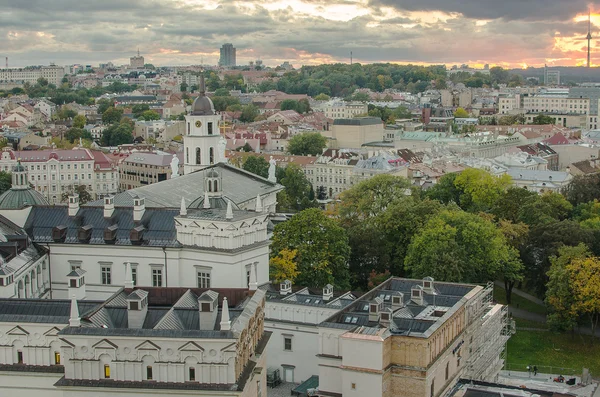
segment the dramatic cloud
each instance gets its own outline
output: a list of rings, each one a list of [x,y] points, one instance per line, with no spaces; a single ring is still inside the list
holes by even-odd
[[[1,56],[8,56],[11,66],[54,63],[63,64],[93,64],[110,61],[123,64],[139,49],[148,62],[158,65],[216,64],[220,47],[224,42],[232,42],[238,50],[238,63],[243,64],[259,58],[269,65],[276,65],[288,60],[295,65],[328,62],[348,62],[351,50],[357,62],[447,63],[494,64],[511,66],[551,64],[572,65],[583,63],[586,56],[587,2],[580,0],[318,0],[102,0],[53,0],[51,4],[44,0],[8,0],[0,4],[0,37],[3,42]],[[600,25],[600,16],[593,14],[593,23]],[[594,28],[594,37],[600,35]]]

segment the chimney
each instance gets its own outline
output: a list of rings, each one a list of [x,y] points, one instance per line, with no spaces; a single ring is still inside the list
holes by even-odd
[[[383,304],[383,300],[379,297],[375,297],[372,302],[369,303],[369,321],[371,322],[375,322],[379,321],[379,315],[380,311],[382,308]]]
[[[257,268],[258,262],[254,262],[254,263],[250,265],[250,277],[249,284],[248,286],[249,290],[254,291],[258,289],[258,283]]]
[[[76,216],[79,210],[79,196],[77,195],[69,195],[68,200],[68,215],[72,217]]]
[[[255,212],[260,213],[264,212],[263,211],[263,209],[262,200],[260,194],[257,194],[256,203],[256,205]]]
[[[419,305],[423,305],[424,301],[423,296],[423,287],[420,285],[415,285],[415,286],[411,288],[411,299],[415,304]]]
[[[403,302],[404,298],[404,294],[402,293],[398,293],[397,295],[393,295],[392,298],[392,308],[394,311],[405,306]]]
[[[134,201],[133,218],[134,221],[137,222],[141,221],[145,211],[145,200],[144,198],[134,197]]]
[[[181,202],[180,211],[179,215],[182,216],[186,216],[187,214],[187,210],[185,201],[184,197],[182,197]]]
[[[82,268],[77,267],[67,275],[68,281],[68,296],[73,296],[77,299],[81,300],[85,299],[86,295],[86,291],[84,274],[87,273]]]
[[[379,322],[381,326],[388,328],[390,325],[393,314],[392,309],[386,308],[381,311],[380,316]]]
[[[200,330],[214,330],[215,328],[218,311],[218,293],[211,290],[207,290],[198,297],[199,318],[199,322]]]
[[[81,324],[77,301],[75,295],[72,295],[70,313],[69,326],[74,327],[79,327],[82,325]]]
[[[227,202],[226,219],[228,220],[232,220],[233,218],[233,212],[231,202],[229,199]]]
[[[104,198],[104,218],[110,218],[112,215],[114,211],[114,196],[110,195],[105,197]]]
[[[327,284],[323,289],[323,301],[328,301],[332,299],[333,297],[333,287],[331,284]]]
[[[209,196],[208,192],[205,191],[205,197],[203,205],[204,210],[205,209],[210,209],[210,203]]]
[[[147,314],[148,308],[148,292],[143,290],[138,289],[129,294],[126,299],[127,301],[128,328],[133,329],[141,329],[144,323]]]
[[[125,288],[132,288],[134,287],[131,264],[130,262],[126,262],[125,278],[124,287]]]
[[[423,289],[425,293],[429,294],[433,294],[435,293],[434,284],[434,279],[431,277],[425,277],[423,280]]]
[[[220,326],[220,330],[223,331],[229,331],[231,327],[231,323],[229,315],[228,304],[227,298],[225,296],[223,299],[222,306],[222,310]]]
[[[284,296],[290,294],[292,291],[292,284],[290,280],[284,280],[280,285],[280,294]]]

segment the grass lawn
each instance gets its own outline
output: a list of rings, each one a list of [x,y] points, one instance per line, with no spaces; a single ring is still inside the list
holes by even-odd
[[[560,373],[559,368],[574,368],[580,375],[583,367],[589,368],[593,376],[598,376],[600,372],[600,339],[596,338],[593,347],[590,343],[591,337],[583,335],[583,342],[581,336],[577,335],[572,339],[570,334],[556,334],[551,332],[535,331],[525,331],[517,329],[516,334],[511,337],[508,343],[507,358],[508,368],[516,370],[525,371],[526,365],[537,365],[540,372],[550,372],[550,369],[544,367],[555,367],[554,373]]]
[[[517,330],[521,329],[522,328],[529,328],[546,329],[548,328],[547,324],[534,321],[527,320],[519,318],[513,317],[515,321],[516,326]]]
[[[546,307],[533,302],[526,299],[522,297],[517,295],[513,291],[512,298],[512,302],[510,306],[528,311],[534,313],[545,315],[547,312]],[[497,302],[502,304],[506,304],[506,294],[504,288],[498,286],[494,286],[494,298]]]

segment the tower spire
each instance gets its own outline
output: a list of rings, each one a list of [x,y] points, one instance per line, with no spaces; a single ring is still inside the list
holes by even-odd
[[[591,41],[592,37],[591,32],[591,8],[588,8],[588,30],[587,39],[588,43],[587,56],[587,67],[590,68],[591,66]]]

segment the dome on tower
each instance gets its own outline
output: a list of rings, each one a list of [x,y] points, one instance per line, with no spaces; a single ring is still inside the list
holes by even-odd
[[[27,189],[11,189],[0,195],[0,209],[21,209],[27,206],[49,205],[48,201],[42,194],[31,188]]]
[[[202,92],[194,101],[192,105],[192,109],[191,114],[194,115],[215,115],[214,105],[210,98],[206,97]]]

